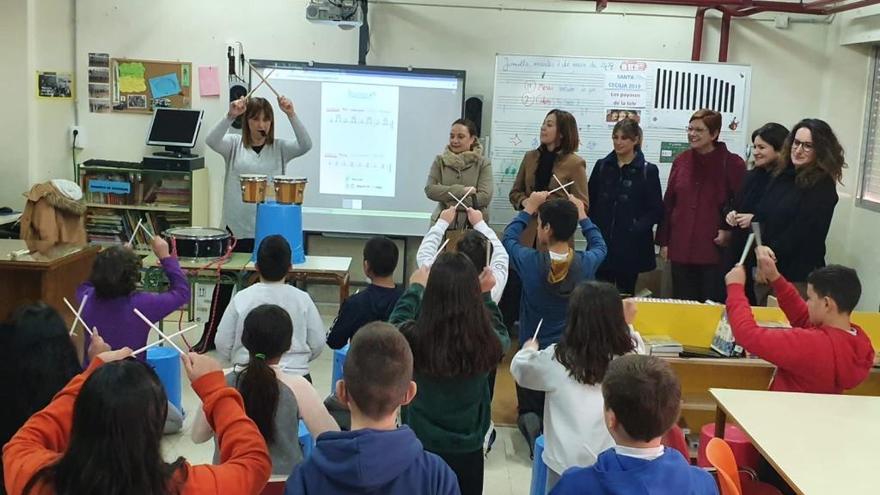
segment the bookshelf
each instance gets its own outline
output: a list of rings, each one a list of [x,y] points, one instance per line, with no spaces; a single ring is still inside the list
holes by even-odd
[[[192,171],[168,171],[118,167],[92,166],[80,163],[77,167],[77,175],[86,203],[86,228],[89,244],[102,246],[126,243],[139,220],[145,224],[152,234],[174,227],[207,224],[207,201],[208,179],[207,169],[203,168]],[[138,254],[147,255],[151,253],[148,236],[140,230],[135,238],[133,248]]]

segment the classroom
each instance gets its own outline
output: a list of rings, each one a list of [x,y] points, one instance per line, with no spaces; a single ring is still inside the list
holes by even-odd
[[[544,494],[593,493],[872,493],[876,483],[866,445],[880,441],[880,359],[880,256],[880,153],[880,0],[596,0],[321,0],[205,1],[14,0],[4,3],[0,24],[7,110],[0,143],[0,348],[7,351],[0,402],[14,404],[3,425],[3,493],[380,493]]]

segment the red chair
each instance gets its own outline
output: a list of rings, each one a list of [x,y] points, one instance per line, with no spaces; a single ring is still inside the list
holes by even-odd
[[[738,466],[756,470],[761,465],[762,459],[760,454],[743,431],[735,425],[729,424],[725,426],[723,438],[728,444],[734,453],[735,458]],[[705,453],[706,447],[710,439],[716,436],[714,423],[709,423],[701,427],[699,447],[697,458],[697,466],[706,468],[710,466]]]
[[[691,462],[689,449],[683,430],[676,424],[662,437],[661,442],[664,446],[672,448],[679,451],[688,462]]]
[[[284,493],[287,476],[283,475],[273,475],[269,480],[267,484],[259,495],[283,495]]]
[[[756,480],[753,473],[749,470],[739,470],[733,452],[727,442],[719,438],[711,438],[706,447],[706,455],[710,463],[717,471],[717,478],[721,495],[782,495],[780,491],[771,485]]]

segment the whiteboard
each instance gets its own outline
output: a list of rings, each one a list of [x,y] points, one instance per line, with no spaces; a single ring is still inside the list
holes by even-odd
[[[540,127],[547,112],[555,108],[571,112],[577,120],[580,140],[579,154],[587,161],[587,174],[591,173],[594,163],[612,151],[611,134],[615,118],[621,111],[638,113],[644,136],[642,148],[647,160],[659,166],[661,185],[664,191],[674,156],[687,147],[686,127],[693,112],[701,108],[708,108],[721,112],[723,119],[720,140],[726,143],[729,150],[746,158],[751,134],[747,123],[751,73],[750,66],[729,64],[584,57],[538,56],[496,54],[490,151],[496,189],[490,207],[491,219],[503,224],[514,214],[508,196],[524,154],[538,147]]]

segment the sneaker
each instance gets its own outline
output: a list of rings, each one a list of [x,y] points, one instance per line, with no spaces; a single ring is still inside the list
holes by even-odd
[[[530,459],[534,460],[534,448],[537,437],[541,435],[542,424],[541,419],[536,413],[530,412],[519,415],[517,421],[517,425],[519,430],[528,443],[530,454]]]
[[[486,455],[490,452],[495,441],[497,436],[496,431],[494,426],[494,422],[490,421],[490,425],[488,430],[484,439],[484,455]]]

